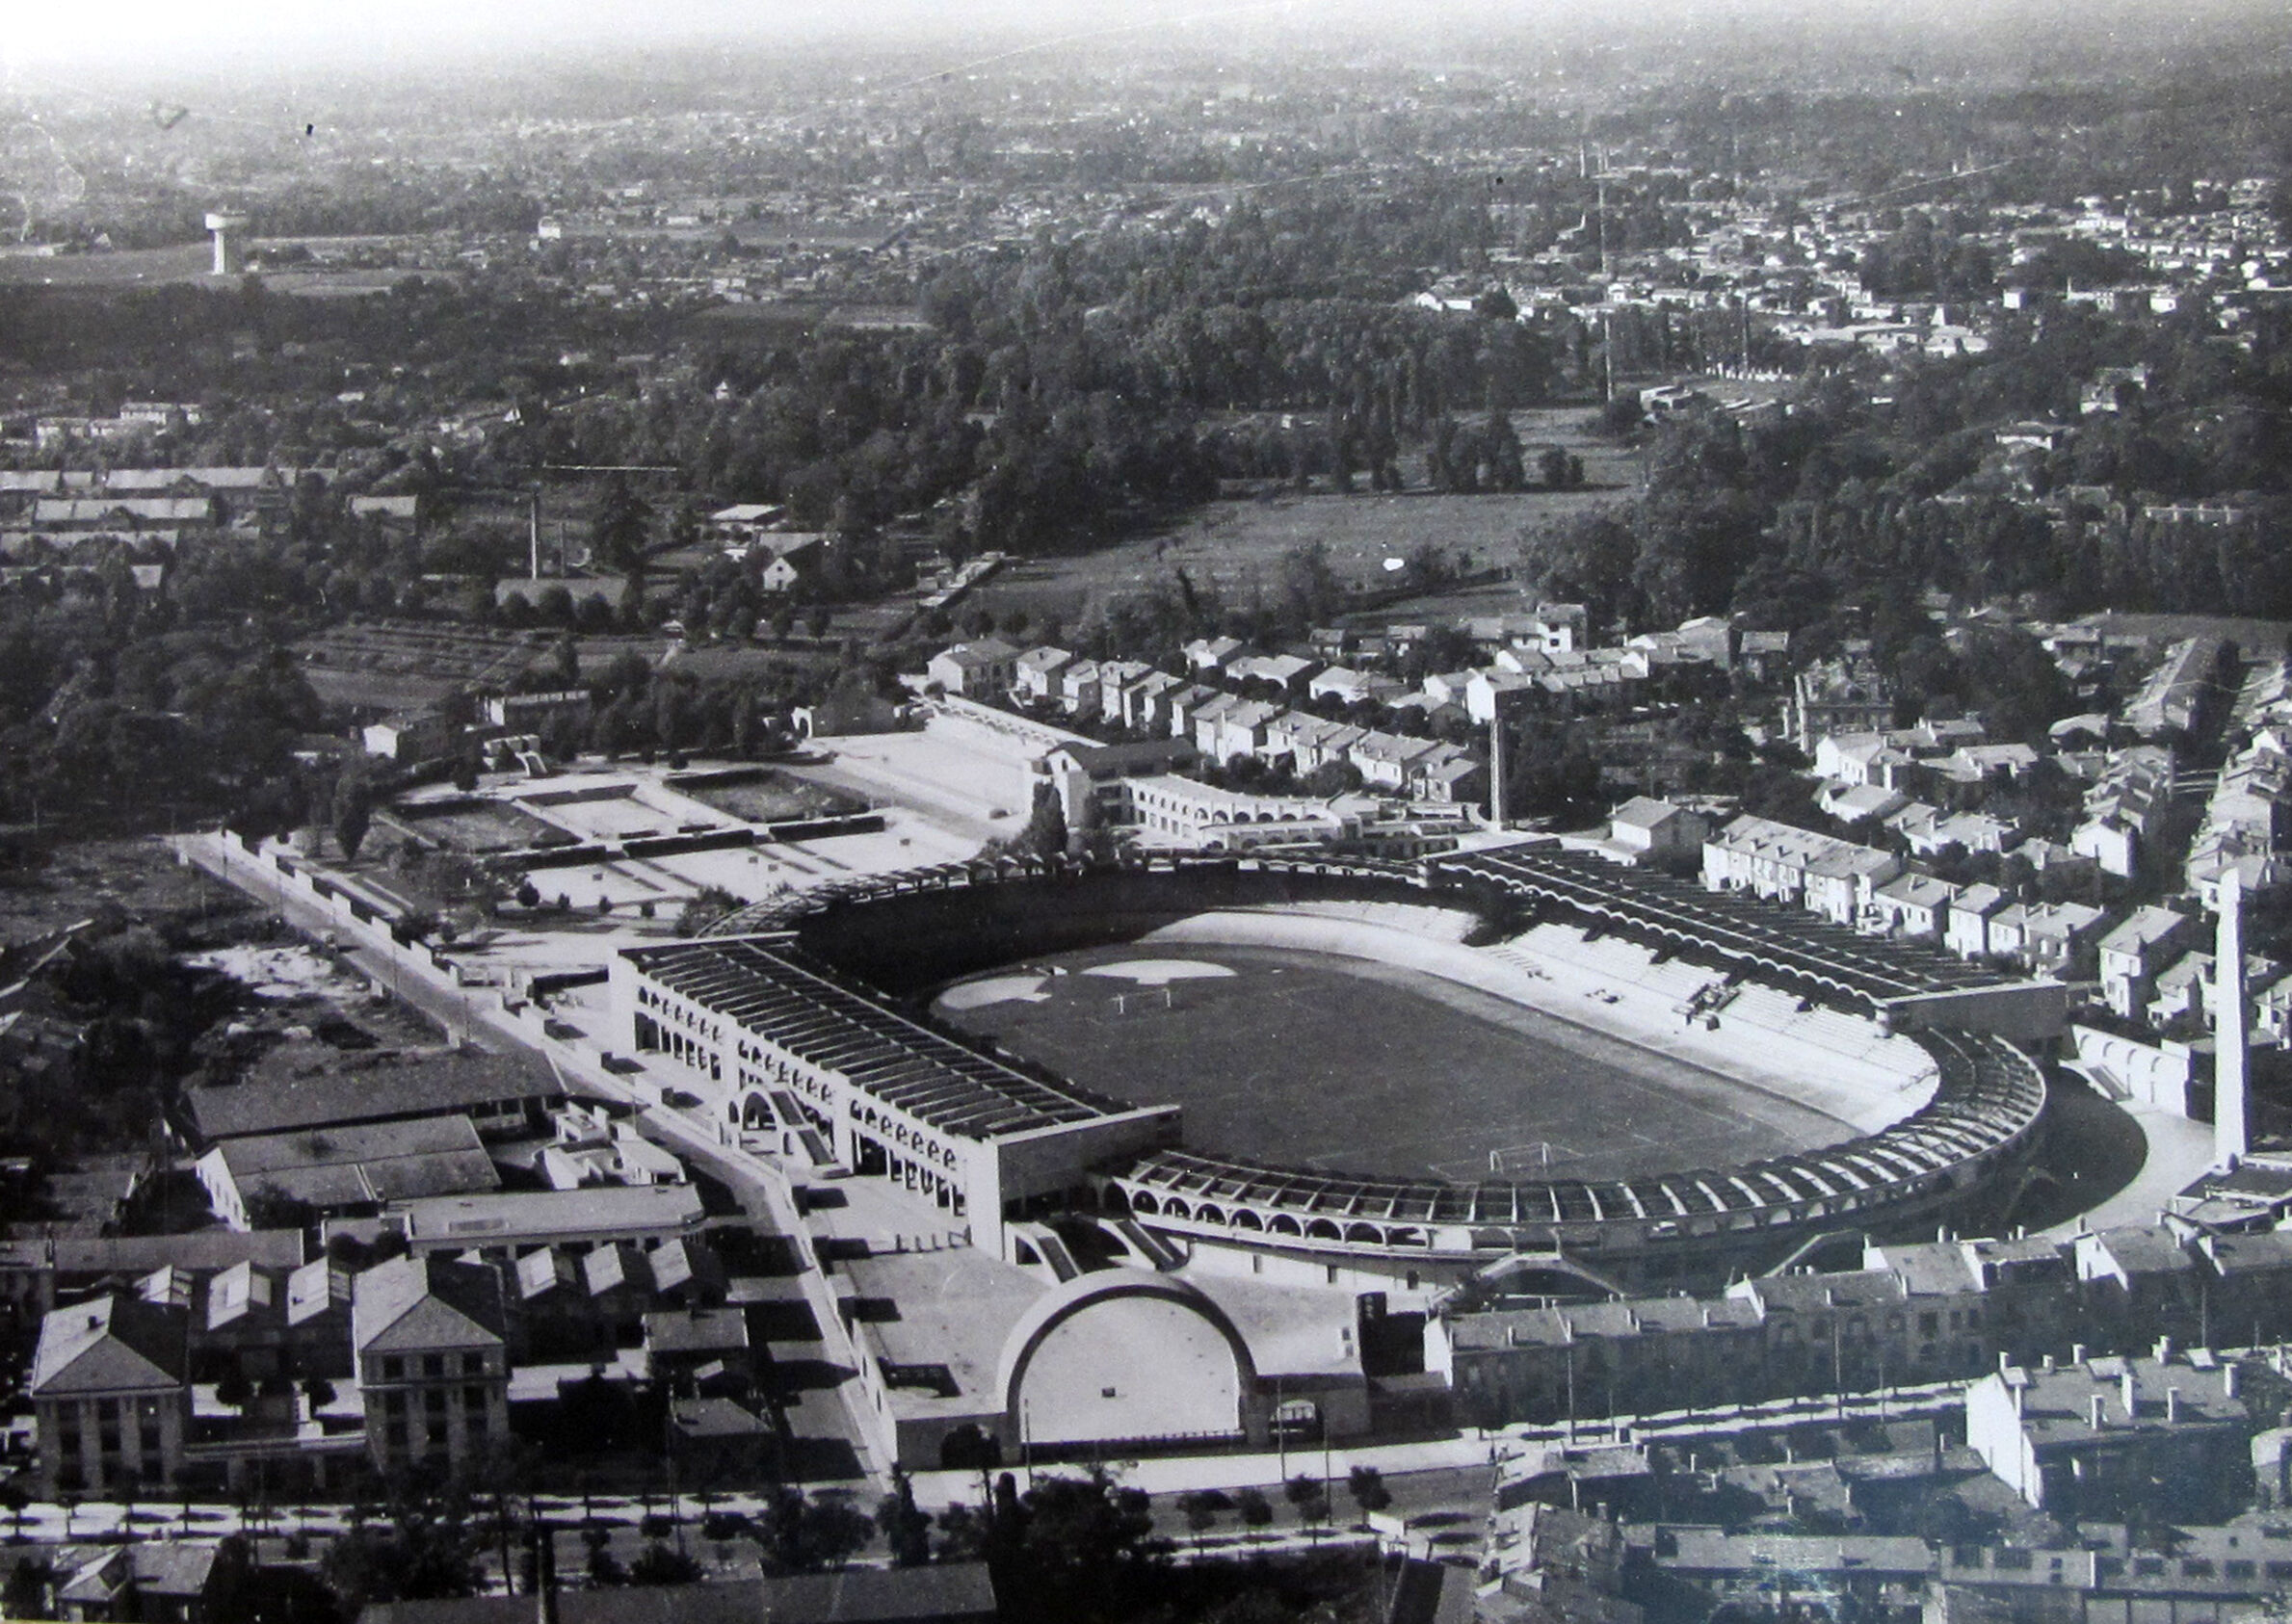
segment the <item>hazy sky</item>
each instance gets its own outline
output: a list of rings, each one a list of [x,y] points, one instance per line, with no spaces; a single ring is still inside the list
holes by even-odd
[[[25,65],[92,62],[131,54],[142,58],[259,56],[278,61],[418,56],[474,48],[680,42],[716,38],[813,38],[841,33],[892,38],[917,31],[945,37],[994,24],[1082,30],[1139,17],[1223,10],[1236,0],[1158,0],[1152,5],[1091,5],[1063,0],[0,0],[0,59]],[[1318,0],[1281,0],[1262,10],[1315,9]]]
[[[2283,17],[2285,0],[1623,0],[1618,11],[1568,0],[0,0],[0,66],[18,81],[71,69],[199,67],[221,61],[276,66],[350,65],[626,44],[635,47],[723,39],[745,42],[814,40],[833,36],[886,42],[922,36],[960,54],[967,43],[1005,47],[1016,38],[1047,40],[1165,20],[1176,32],[1214,42],[1221,29],[1261,36],[1287,25],[1311,35],[1334,26],[1364,24],[1378,37],[1402,45],[1440,16],[1473,13],[1495,34],[1559,33],[1579,39],[1629,24],[1772,20],[1792,13],[1829,32],[1860,28],[1888,33],[2012,14],[2017,36],[2079,23],[2113,36],[2130,20],[2175,21],[2197,14]]]

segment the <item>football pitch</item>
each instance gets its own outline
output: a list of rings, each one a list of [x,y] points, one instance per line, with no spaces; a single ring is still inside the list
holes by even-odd
[[[1097,1090],[1139,1103],[1182,1105],[1188,1147],[1294,1166],[1398,1176],[1610,1178],[1695,1166],[1725,1166],[1851,1139],[1854,1129],[1811,1108],[1451,982],[1374,961],[1289,950],[1160,945],[1102,947],[1033,959],[958,983],[936,1005],[941,1016]]]

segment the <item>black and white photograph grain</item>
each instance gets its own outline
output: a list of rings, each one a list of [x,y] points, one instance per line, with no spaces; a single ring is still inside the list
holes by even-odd
[[[127,1624],[2292,1624],[2292,6],[2238,0],[0,0],[0,1619]]]

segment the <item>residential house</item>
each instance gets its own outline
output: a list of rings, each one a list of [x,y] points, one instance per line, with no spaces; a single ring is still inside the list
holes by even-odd
[[[822,574],[829,567],[834,543],[831,537],[823,534],[777,533],[765,537],[760,545],[772,553],[771,560],[756,576],[757,587],[766,593],[782,594],[795,590]]]
[[[1832,732],[1879,732],[1892,725],[1895,699],[1890,683],[1877,664],[1865,655],[1849,654],[1816,663],[1796,673],[1785,716],[1786,730],[1801,749],[1811,753],[1820,740]]]
[[[1061,676],[1078,660],[1074,653],[1045,644],[1022,653],[1014,664],[1014,692],[1027,701],[1044,704],[1058,702],[1062,698]]]
[[[2080,904],[2010,903],[1989,916],[1988,923],[1988,954],[2018,962],[2033,973],[2069,980],[2084,973],[2090,957],[2090,950],[2106,918],[2102,909]]]
[[[1282,700],[1293,703],[1304,698],[1311,678],[1321,669],[1319,663],[1307,657],[1288,655],[1236,656],[1225,665],[1225,676],[1231,685],[1253,685],[1277,694]]]
[[[1986,884],[1976,884],[1964,888],[1952,900],[1945,923],[1943,945],[1952,953],[1966,959],[1989,954],[1988,921],[2008,905],[2005,894],[1996,887]]]
[[[1392,678],[1333,665],[1316,673],[1307,684],[1306,694],[1309,701],[1332,699],[1343,705],[1381,700],[1401,690],[1402,685]]]
[[[2064,1518],[2100,1521],[2157,1506],[2160,1491],[2186,1518],[2212,1502],[2244,1467],[2252,1424],[2238,1393],[2235,1368],[2201,1349],[2187,1357],[2105,1357],[2035,1370],[2012,1365],[1974,1383],[1965,1400],[1966,1442],[1996,1477],[2029,1505]]]
[[[2169,810],[2175,766],[2170,748],[2146,745],[2115,753],[2098,779],[2088,788],[2084,799],[2084,820],[2070,837],[2071,851],[2094,858],[2104,872],[2129,878],[2137,871],[2144,843],[2153,838]]]
[[[1435,742],[1370,729],[1352,745],[1348,758],[1361,773],[1365,784],[1395,790],[1406,789],[1413,767],[1440,747]]]
[[[2197,933],[2194,922],[2186,916],[2159,906],[2144,905],[2101,938],[2098,953],[2098,972],[2106,1004],[2116,1013],[2125,1019],[2135,1019],[2151,996],[2153,978]]]
[[[2208,1310],[2202,1268],[2172,1230],[2153,1225],[2125,1225],[2083,1232],[2072,1239],[2073,1263],[2084,1290],[2087,1308],[2098,1323],[2119,1327],[2129,1347],[2152,1346],[2159,1336],[2183,1337],[2200,1328]]]
[[[1541,685],[1533,675],[1491,669],[1471,673],[1464,683],[1462,701],[1467,715],[1476,722],[1486,725],[1541,692]]]
[[[1157,674],[1151,667],[1138,661],[1108,661],[1098,664],[1098,720],[1118,726],[1122,724],[1129,694],[1147,679]]]
[[[206,1624],[210,1618],[222,1618],[224,1600],[244,1578],[247,1559],[241,1541],[136,1538],[125,1544],[57,1548],[52,1565],[55,1616],[81,1621],[119,1621],[122,1624]]]
[[[1201,638],[1185,644],[1181,652],[1187,663],[1189,671],[1196,675],[1219,676],[1225,672],[1227,663],[1246,652],[1246,645],[1241,639],[1227,637]]]
[[[1189,687],[1182,679],[1159,670],[1152,670],[1137,684],[1128,686],[1123,690],[1121,722],[1128,731],[1149,734],[1169,732],[1169,703],[1172,695]]]
[[[1086,659],[1076,659],[1060,672],[1057,678],[1059,705],[1067,716],[1078,717],[1097,714],[1099,707],[1099,668],[1096,662]]]
[[[1896,855],[1745,813],[1710,836],[1703,845],[1703,883],[1709,890],[1747,889],[1764,897],[1796,903],[1848,925],[1857,921],[1877,888],[1902,872],[1902,862]]]
[[[1933,876],[1907,872],[1876,888],[1872,903],[1876,924],[1884,934],[1938,942],[1946,926],[1951,899],[1956,895],[1957,887]]]
[[[1636,797],[1617,807],[1611,815],[1605,847],[1633,865],[1664,868],[1692,867],[1700,860],[1702,847],[1709,834],[1709,820],[1703,812],[1660,799]]]
[[[1014,685],[1019,650],[994,638],[978,642],[955,644],[932,656],[926,666],[926,675],[948,693],[973,698],[996,699],[1010,693]]]

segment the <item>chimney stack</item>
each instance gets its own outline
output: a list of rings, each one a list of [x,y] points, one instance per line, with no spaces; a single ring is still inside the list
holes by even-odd
[[[2105,1399],[2101,1394],[2095,1393],[2090,1398],[2089,1416],[2090,1426],[2095,1431],[2101,1430],[2105,1426]]]
[[[2087,1345],[2080,1342],[2072,1345],[2071,1363],[2082,1366],[2087,1360],[2088,1351]]]
[[[2219,1167],[2234,1168],[2250,1151],[2249,1027],[2245,968],[2242,948],[2242,876],[2232,864],[2220,876],[2214,970],[2215,1160]]]
[[[2121,1398],[2128,1421],[2138,1420],[2138,1382],[2136,1374],[2128,1367],[2121,1379]]]
[[[2226,1399],[2233,1400],[2239,1396],[2238,1367],[2233,1361],[2224,1365],[2223,1377],[2223,1387],[2224,1395]]]
[[[2180,1408],[2181,1391],[2178,1386],[2168,1386],[2166,1400],[2166,1420],[2169,1425],[2176,1425],[2180,1419]]]

